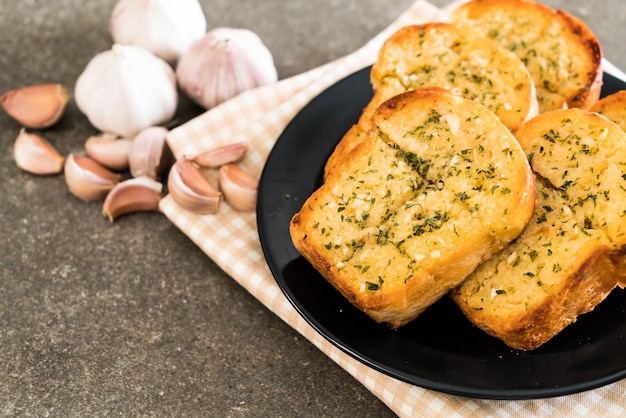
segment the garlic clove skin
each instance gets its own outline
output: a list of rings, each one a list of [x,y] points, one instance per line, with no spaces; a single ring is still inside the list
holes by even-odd
[[[163,184],[149,177],[143,176],[119,182],[107,195],[103,204],[103,214],[107,216],[111,222],[123,215],[143,211],[159,211],[159,203],[162,197]]]
[[[67,90],[62,84],[43,84],[24,87],[6,92],[0,98],[0,102],[6,111],[11,117],[24,126],[37,129],[46,128],[51,126],[58,122],[64,113],[69,100],[69,95]]]
[[[159,179],[167,166],[171,154],[166,141],[166,137],[169,131],[167,128],[154,126],[144,129],[133,139],[129,154],[129,163],[131,174],[136,177],[145,175],[155,179]]]
[[[168,63],[142,48],[129,45],[114,44],[111,49],[100,53],[93,57],[79,76],[76,82],[74,94],[77,106],[87,117],[92,125],[104,132],[113,133],[123,137],[133,137],[145,128],[170,121],[174,116],[178,103],[178,95],[175,72]]]
[[[53,175],[61,173],[63,169],[65,159],[56,149],[53,145],[42,136],[37,134],[27,132],[23,127],[15,141],[13,149],[14,154],[14,158],[18,167],[23,170],[32,174],[43,175]]]
[[[145,49],[172,64],[176,62],[182,53],[195,41],[201,38],[206,32],[206,19],[198,0],[179,0],[175,1],[167,0],[119,0],[115,6],[111,15],[109,25],[110,32],[114,43],[137,46]]]
[[[201,167],[208,168],[218,168],[222,165],[238,161],[248,151],[248,144],[245,142],[239,142],[218,147],[198,153],[192,160]]]
[[[196,213],[205,214],[217,212],[222,198],[222,194],[210,185],[198,167],[190,159],[179,159],[171,168],[168,179],[168,190],[173,199],[182,207]]]
[[[86,141],[84,146],[86,154],[90,157],[106,167],[113,170],[120,171],[126,170],[129,166],[129,154],[133,140],[126,138],[121,138],[114,134],[105,133],[103,134],[90,136]]]
[[[66,159],[64,167],[65,181],[71,193],[82,200],[87,201],[94,201],[103,200],[111,189],[120,181],[121,176],[109,170],[94,160],[89,157],[71,154]]]
[[[245,212],[255,211],[256,206],[258,185],[258,180],[250,174],[234,164],[227,164],[220,167],[219,172],[219,183],[220,189],[223,193],[226,201],[232,208],[238,211]]]
[[[229,28],[224,27],[211,30],[202,38],[192,44],[190,48],[183,53],[179,60],[176,71],[176,75],[181,89],[195,102],[206,109],[211,108],[247,90],[266,85],[276,82],[278,77],[272,54],[256,33],[246,29]]]

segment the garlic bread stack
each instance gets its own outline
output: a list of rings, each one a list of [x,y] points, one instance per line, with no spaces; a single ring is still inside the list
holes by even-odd
[[[537,178],[536,200],[533,215],[523,233],[500,253],[477,268],[451,295],[463,312],[475,325],[514,348],[528,350],[536,348],[550,339],[582,314],[592,310],[618,285],[624,287],[626,280],[626,135],[617,125],[600,115],[575,109],[551,111],[537,116],[518,131],[517,138],[527,154]]]
[[[599,101],[602,78],[600,45],[586,25],[567,13],[527,0],[471,0],[453,10],[449,23],[433,23],[402,28],[385,42],[369,76],[375,94],[356,124],[347,131],[325,165],[324,184],[312,194],[290,223],[290,233],[296,249],[350,302],[378,322],[399,328],[448,292],[470,322],[511,347],[524,350],[536,349],[603,300],[617,286],[626,287],[626,133],[617,125],[626,126],[626,94],[619,93]]]
[[[521,232],[531,215],[534,199],[534,186],[529,164],[518,142],[492,111],[473,101],[461,98],[441,88],[424,88],[399,94],[385,102],[374,112],[368,138],[342,161],[342,170],[331,172],[323,185],[311,195],[291,221],[290,232],[295,247],[326,279],[354,305],[379,322],[398,327],[414,319],[425,309],[460,283],[481,263],[503,248]]]
[[[463,30],[478,32],[486,38],[497,41],[517,55],[529,69],[535,83],[540,112],[563,108],[576,107],[588,110],[599,98],[602,82],[601,60],[602,56],[599,42],[596,37],[584,23],[570,14],[561,10],[556,10],[542,4],[528,0],[473,0],[459,6],[450,16],[450,21]]]
[[[527,120],[538,113],[538,107],[532,77],[522,62],[511,52],[496,42],[473,36],[471,31],[461,30],[454,25],[443,23],[430,23],[404,27],[388,38],[381,48],[377,62],[373,65],[370,77],[374,95],[356,125],[349,130],[339,143],[326,164],[325,174],[341,166],[341,162],[348,153],[367,138],[367,132],[371,127],[371,116],[378,106],[388,99],[402,92],[428,86],[436,86],[445,88],[458,95],[479,102],[494,112],[511,131],[515,131]]]

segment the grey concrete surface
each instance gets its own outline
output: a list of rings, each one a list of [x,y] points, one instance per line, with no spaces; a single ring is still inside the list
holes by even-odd
[[[163,417],[230,416],[384,417],[394,415],[382,402],[235,283],[161,214],[138,214],[124,217],[112,224],[102,216],[100,203],[84,203],[68,194],[62,176],[41,178],[20,171],[13,160],[12,147],[20,126],[0,110],[0,416],[152,416]],[[353,51],[367,41],[411,4],[411,0],[382,1],[202,0],[209,28],[219,26],[245,27],[256,31],[274,54],[280,78],[288,77]],[[77,77],[94,54],[111,46],[107,21],[115,0],[0,0],[0,92],[30,84],[58,82],[72,88]],[[585,20],[600,39],[607,59],[626,69],[626,56],[621,49],[626,40],[626,4],[618,0],[588,1],[550,0],[549,5],[564,8]],[[72,101],[61,123],[44,133],[64,154],[82,150],[84,140],[95,131]],[[188,105],[183,116],[192,117],[197,109]]]

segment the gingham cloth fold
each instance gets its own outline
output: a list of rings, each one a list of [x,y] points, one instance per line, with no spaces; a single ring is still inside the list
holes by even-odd
[[[626,416],[626,379],[589,392],[547,399],[519,401],[507,401],[472,399],[432,391],[400,381],[369,368],[341,351],[314,330],[297,312],[282,293],[265,262],[258,235],[255,214],[235,212],[224,203],[217,214],[199,215],[183,210],[168,195],[160,202],[163,213],[219,266],[268,308],[296,330],[360,382],[399,416],[521,417],[558,415],[563,416]],[[340,79],[374,62],[382,42],[394,31],[405,25],[445,19],[445,13],[429,3],[421,0],[416,2],[392,24],[363,47],[351,54],[330,63],[271,85],[246,92],[210,110],[170,132],[168,142],[176,158],[192,155],[198,151],[233,142],[246,141],[250,150],[239,164],[258,178],[271,148],[285,127],[298,112],[313,98]]]

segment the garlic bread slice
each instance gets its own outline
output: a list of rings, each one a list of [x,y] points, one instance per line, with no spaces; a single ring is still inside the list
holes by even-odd
[[[478,267],[451,295],[463,312],[475,325],[513,348],[531,350],[544,344],[583,314],[592,310],[616,287],[626,285],[626,146],[626,134],[616,125],[601,115],[576,109],[548,111],[527,123],[516,135],[527,155],[537,178],[536,202],[533,215],[523,233],[500,253]]]
[[[464,29],[479,32],[486,38],[497,41],[517,55],[527,66],[535,83],[540,112],[563,108],[574,107],[589,109],[599,98],[602,82],[601,60],[602,56],[601,49],[598,39],[582,21],[565,11],[553,9],[545,5],[529,0],[471,0],[455,9],[450,16],[450,21]]]
[[[382,104],[374,113],[368,140],[356,147],[342,163],[342,170],[332,172],[321,187],[310,196],[290,223],[290,233],[296,249],[340,292],[354,305],[376,321],[398,327],[410,321],[463,280],[480,263],[499,251],[522,231],[531,214],[534,201],[534,184],[528,161],[514,136],[491,111],[476,102],[454,95],[447,90],[433,87],[414,90],[397,95]]]

